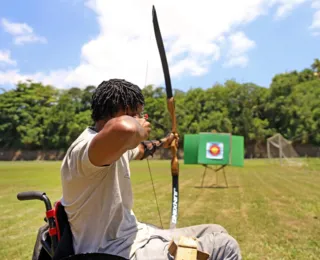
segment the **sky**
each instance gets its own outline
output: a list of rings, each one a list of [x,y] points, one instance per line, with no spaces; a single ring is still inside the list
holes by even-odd
[[[52,85],[58,88],[83,87],[90,85],[97,85],[111,78],[123,78],[142,87],[148,84],[164,85],[164,78],[152,24],[152,4],[156,9],[160,27],[166,50],[173,87],[184,91],[198,87],[206,89],[217,83],[223,83],[230,78],[242,83],[252,82],[264,87],[269,87],[273,76],[278,73],[310,67],[315,58],[320,58],[320,0],[198,0],[162,0],[156,1],[144,0],[40,0],[0,0],[0,89],[8,90],[13,88],[17,82],[29,79],[34,81]]]

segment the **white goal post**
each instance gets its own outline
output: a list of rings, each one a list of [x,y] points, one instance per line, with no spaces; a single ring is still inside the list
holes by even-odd
[[[279,159],[280,164],[286,164],[298,166],[302,166],[303,164],[301,160],[299,160],[299,155],[294,148],[291,142],[283,137],[280,133],[278,133],[273,136],[268,138],[267,141],[267,151],[269,160],[271,161],[272,159],[278,161]]]

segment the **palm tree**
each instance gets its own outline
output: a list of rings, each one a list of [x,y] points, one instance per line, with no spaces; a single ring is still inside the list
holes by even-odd
[[[315,59],[313,64],[311,66],[312,68],[315,72],[315,76],[316,76],[320,77],[320,61],[319,59]]]

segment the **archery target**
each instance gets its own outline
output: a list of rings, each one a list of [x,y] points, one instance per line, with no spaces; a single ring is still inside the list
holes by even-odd
[[[216,159],[220,160],[223,159],[223,143],[221,142],[207,142],[206,147],[206,158],[211,159]]]

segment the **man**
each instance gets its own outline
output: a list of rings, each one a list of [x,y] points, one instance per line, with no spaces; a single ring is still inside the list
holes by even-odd
[[[211,259],[241,259],[240,252],[237,242],[219,225],[203,225],[173,230],[161,230],[139,222],[132,211],[133,201],[129,162],[134,159],[140,160],[152,155],[159,146],[168,148],[174,139],[173,134],[158,141],[146,142],[151,130],[150,122],[140,116],[143,111],[144,103],[144,98],[139,87],[125,80],[113,79],[103,82],[98,86],[92,98],[92,119],[96,122],[94,126],[86,129],[69,148],[62,164],[61,173],[63,192],[63,197],[61,201],[67,213],[73,236],[73,245],[76,254],[92,252],[104,253],[121,256],[127,259],[168,259],[168,244],[173,237],[177,238],[181,235],[199,237],[200,251],[205,251],[211,255]]]

